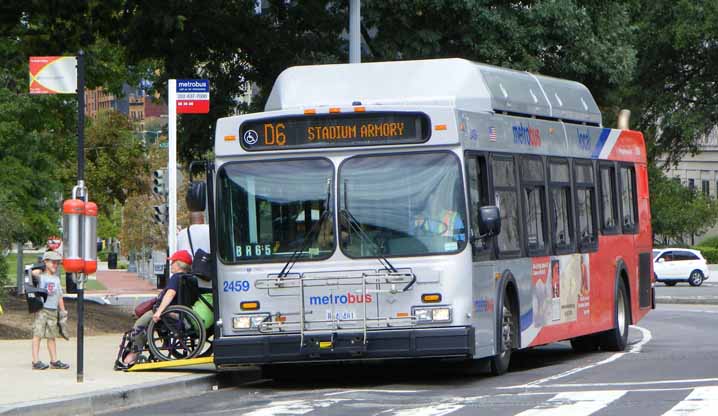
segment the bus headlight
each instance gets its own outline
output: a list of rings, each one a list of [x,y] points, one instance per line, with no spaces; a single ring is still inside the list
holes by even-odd
[[[452,319],[451,307],[433,307],[429,308],[423,307],[417,307],[413,309],[413,313],[419,323],[444,322],[450,322]]]
[[[269,319],[269,313],[263,313],[261,314],[246,314],[234,316],[232,320],[234,330],[243,330],[257,328],[261,322]]]

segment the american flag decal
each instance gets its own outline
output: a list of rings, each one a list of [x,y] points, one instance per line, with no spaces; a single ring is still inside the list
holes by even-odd
[[[488,134],[488,135],[490,141],[495,141],[497,140],[497,136],[496,129],[493,127],[489,127]]]

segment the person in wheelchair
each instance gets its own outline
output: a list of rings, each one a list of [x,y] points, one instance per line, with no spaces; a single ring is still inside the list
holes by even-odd
[[[164,311],[171,305],[177,304],[177,296],[183,276],[191,272],[192,256],[185,250],[180,250],[169,256],[171,276],[165,287],[158,297],[153,308],[145,313],[136,320],[130,335],[130,341],[132,345],[130,352],[126,354],[121,363],[116,363],[116,369],[124,369],[128,368],[135,363],[147,344],[147,328],[151,321],[159,322]]]

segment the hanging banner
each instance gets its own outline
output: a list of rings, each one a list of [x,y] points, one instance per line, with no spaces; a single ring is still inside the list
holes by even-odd
[[[77,59],[73,56],[39,56],[29,58],[29,74],[30,78],[29,89],[30,94],[76,94],[77,86]]]

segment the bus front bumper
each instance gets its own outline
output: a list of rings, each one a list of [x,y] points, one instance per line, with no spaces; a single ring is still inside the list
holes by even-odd
[[[448,327],[438,328],[380,330],[367,332],[367,343],[363,344],[363,332],[317,333],[304,334],[304,346],[300,345],[301,339],[300,334],[287,334],[248,336],[227,336],[214,341],[213,346],[215,364],[219,367],[246,364],[258,364],[346,360],[436,357],[472,357],[475,350],[475,336],[473,327]]]

